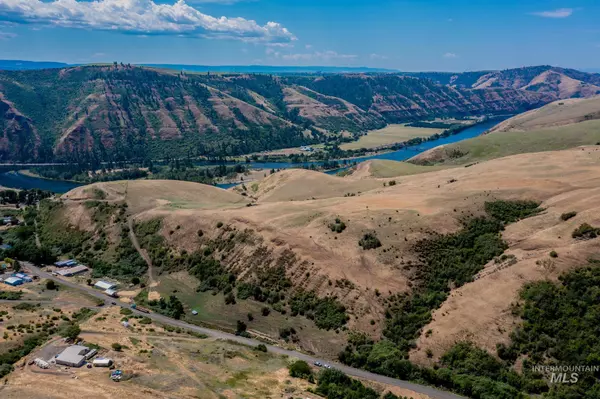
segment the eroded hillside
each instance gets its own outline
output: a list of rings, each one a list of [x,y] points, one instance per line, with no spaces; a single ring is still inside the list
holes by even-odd
[[[430,80],[391,74],[308,75],[281,77],[261,74],[205,75],[116,64],[27,71],[3,71],[0,75],[0,93],[3,105],[2,116],[3,140],[1,147],[3,159],[47,161],[57,159],[83,161],[140,159],[206,155],[212,156],[235,155],[321,142],[333,137],[355,135],[393,123],[412,121],[425,118],[454,116],[459,117],[517,113],[539,107],[557,98],[552,90],[541,92],[512,87],[460,88],[439,84]]]

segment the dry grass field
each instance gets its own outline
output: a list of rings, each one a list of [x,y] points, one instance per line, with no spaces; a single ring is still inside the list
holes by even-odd
[[[342,178],[303,170],[285,170],[247,186],[246,196],[193,183],[172,182],[149,189],[144,182],[129,182],[127,200],[136,221],[162,218],[161,234],[170,247],[191,252],[203,247],[196,232],[203,230],[205,239],[217,239],[228,231],[247,231],[251,239],[220,260],[242,280],[262,269],[276,265],[291,253],[294,259],[284,261],[286,274],[294,286],[316,291],[322,296],[336,296],[347,308],[349,328],[362,330],[378,339],[384,322],[385,299],[391,294],[409,291],[417,260],[414,250],[414,242],[433,233],[450,233],[460,228],[459,218],[481,214],[484,202],[496,199],[528,199],[540,201],[546,210],[542,215],[511,225],[504,234],[511,247],[507,252],[516,255],[517,263],[511,267],[491,274],[457,290],[442,308],[435,313],[430,336],[421,338],[412,358],[420,362],[428,362],[422,354],[429,348],[437,356],[459,339],[469,338],[491,351],[497,342],[505,340],[514,322],[508,310],[523,282],[548,277],[555,278],[563,268],[580,266],[597,244],[594,240],[586,243],[572,240],[569,233],[577,223],[595,223],[595,198],[600,180],[600,147],[588,146],[569,150],[516,155],[473,165],[402,176],[407,165],[385,163],[384,172],[374,171],[376,176],[394,176],[395,185],[389,186],[390,178],[378,178],[364,172]],[[177,289],[189,309],[196,307],[202,312],[197,321],[228,330],[247,312],[256,313],[262,304],[250,301],[239,301],[235,307],[224,306],[222,295],[213,296],[193,292],[194,283],[175,282],[177,275],[160,275],[157,290],[164,296]],[[343,336],[310,328],[305,318],[284,316],[272,313],[270,320],[257,320],[254,326],[259,334],[278,340],[277,325],[298,326],[301,349],[333,355],[343,344]],[[544,259],[551,250],[563,253],[556,262],[557,268],[548,274],[536,264],[537,260]],[[357,243],[369,231],[375,231],[383,246],[366,252]],[[576,219],[562,225],[556,216],[571,209],[580,212]],[[341,233],[333,233],[328,226],[336,217],[342,219],[348,227]],[[174,207],[170,204],[180,202],[172,193],[182,193],[186,202],[203,206]],[[109,192],[122,183],[104,183]],[[327,345],[319,345],[311,337],[327,340]],[[431,169],[410,166],[416,173]],[[217,200],[221,196],[229,201],[225,206]],[[65,200],[78,207],[78,201]]]
[[[580,122],[591,119],[600,119],[600,96],[588,98],[576,98],[556,101],[547,105],[516,116],[504,121],[489,131],[489,133],[517,131],[528,131],[567,125]]]
[[[86,397],[111,399],[120,397],[137,398],[200,398],[204,399],[239,398],[260,398],[285,399],[292,397],[315,399],[320,398],[306,390],[313,385],[303,380],[290,377],[287,367],[294,359],[254,350],[248,347],[227,341],[198,337],[182,332],[167,331],[158,324],[140,324],[139,320],[131,319],[129,329],[120,324],[122,317],[117,306],[103,310],[81,325],[82,331],[80,336],[85,342],[100,346],[99,355],[113,359],[117,368],[123,371],[126,379],[120,383],[112,382],[109,377],[109,370],[105,368],[70,368],[61,366],[43,370],[34,365],[27,365],[27,361],[20,362],[0,388],[0,397],[10,399],[30,398],[35,399],[75,399]],[[31,354],[26,358],[43,357],[61,350],[60,341],[53,341]],[[389,390],[420,399],[428,398],[410,391],[367,383],[381,392]],[[120,352],[112,349],[112,343],[120,343],[123,348]]]
[[[384,128],[367,132],[367,134],[363,135],[356,142],[344,143],[339,147],[343,150],[351,150],[363,148],[375,148],[396,143],[402,142],[419,137],[425,138],[437,133],[441,133],[444,129],[409,127],[402,124],[390,124]]]

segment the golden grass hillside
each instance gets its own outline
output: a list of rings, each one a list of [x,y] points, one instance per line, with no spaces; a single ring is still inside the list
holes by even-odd
[[[413,245],[420,239],[459,230],[459,218],[481,214],[484,202],[496,199],[528,199],[540,201],[546,210],[542,215],[511,225],[504,234],[518,260],[514,266],[482,278],[459,289],[436,314],[430,327],[434,334],[422,339],[413,357],[424,362],[423,350],[431,348],[436,356],[456,340],[470,338],[488,349],[506,337],[513,321],[508,309],[522,283],[546,276],[535,263],[554,249],[562,253],[552,277],[564,268],[578,266],[597,244],[574,242],[569,235],[575,224],[586,221],[600,224],[596,219],[597,189],[600,183],[600,147],[591,146],[563,151],[516,155],[464,167],[396,177],[394,186],[383,186],[390,180],[364,177],[359,179],[334,177],[303,170],[288,170],[271,175],[260,183],[254,193],[249,186],[247,196],[256,196],[252,207],[244,206],[245,197],[227,191],[224,197],[231,200],[225,208],[221,202],[195,198],[190,192],[193,183],[174,182],[155,186],[148,190],[128,190],[129,213],[136,223],[154,219],[162,219],[159,233],[171,248],[189,253],[204,247],[211,241],[227,241],[231,234],[243,234],[245,241],[232,244],[231,251],[216,254],[222,263],[243,280],[275,266],[283,266],[293,286],[316,291],[321,296],[336,296],[347,308],[349,328],[362,330],[377,338],[385,321],[386,298],[392,294],[408,291],[419,268]],[[374,232],[383,244],[379,249],[363,250],[357,243],[366,232]],[[557,215],[570,210],[581,212],[574,221],[561,224]],[[338,217],[348,226],[342,233],[335,233],[328,227]],[[65,196],[66,202],[81,207],[81,201],[72,192]],[[171,204],[199,200],[204,206],[175,207]],[[304,349],[321,351],[320,346],[312,342]],[[172,193],[181,193],[185,200],[180,200]]]
[[[488,132],[490,133],[516,131],[526,131],[537,130],[552,127],[567,125],[593,119],[600,119],[600,96],[589,98],[576,98],[556,101],[540,108],[523,113],[502,122]]]
[[[410,159],[410,163],[421,165],[463,165],[518,154],[538,152],[563,150],[580,146],[600,143],[600,96],[590,98],[580,99],[569,99],[557,101],[535,110],[523,113],[502,122],[483,135],[457,143],[439,146],[422,153]]]

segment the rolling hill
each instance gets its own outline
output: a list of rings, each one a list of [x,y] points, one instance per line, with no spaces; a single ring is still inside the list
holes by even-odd
[[[147,285],[121,295],[163,312],[155,300],[175,295],[185,304],[185,320],[234,331],[239,320],[247,320],[248,333],[266,340],[333,357],[339,355],[341,361],[394,377],[417,378],[402,373],[413,363],[448,368],[462,375],[479,376],[477,369],[465,371],[448,366],[448,353],[467,340],[482,350],[476,358],[496,359],[496,344],[509,345],[521,335],[510,334],[521,326],[520,314],[514,310],[522,289],[534,283],[551,285],[561,274],[582,268],[598,253],[598,239],[579,239],[571,234],[583,223],[599,226],[598,205],[599,147],[590,147],[515,155],[463,167],[425,172],[423,168],[374,162],[358,167],[371,172],[342,178],[304,170],[286,170],[235,190],[226,191],[196,183],[140,181],[100,183],[76,189],[57,200],[43,202],[37,215],[41,244],[92,267],[95,278],[106,276],[128,283],[132,276],[140,277]],[[531,387],[519,383],[521,376],[502,385],[487,384],[513,392],[502,397],[519,397],[516,393],[546,387],[545,383]],[[152,272],[136,254],[129,239],[133,233],[153,264]],[[513,373],[520,365],[511,357],[500,365]],[[464,389],[444,382],[426,380],[465,393]],[[526,348],[516,348],[517,354],[527,355]],[[302,187],[310,187],[310,193],[301,196]],[[376,237],[380,245],[367,245]]]
[[[557,101],[535,110],[520,114],[504,121],[482,136],[460,142],[431,149],[412,158],[409,162],[420,165],[463,165],[516,154],[567,149],[584,145],[592,145],[600,143],[600,97],[592,97],[585,99],[569,99]]]
[[[383,127],[387,124],[437,117],[505,114],[522,112],[539,107],[555,99],[557,94],[551,91],[535,91],[511,87],[459,88],[436,83],[431,80],[393,74],[353,74],[276,76],[260,74],[200,74],[116,64],[23,71],[0,71],[0,103],[2,135],[0,139],[0,160],[23,161],[68,160],[72,161],[152,159],[204,155],[233,155],[321,142],[345,132],[358,133]]]

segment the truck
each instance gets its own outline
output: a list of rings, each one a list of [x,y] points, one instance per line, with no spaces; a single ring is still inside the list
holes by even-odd
[[[139,306],[134,303],[130,305],[131,310],[132,309],[135,309],[141,312],[146,313],[150,313],[152,312],[148,309],[141,306]]]

